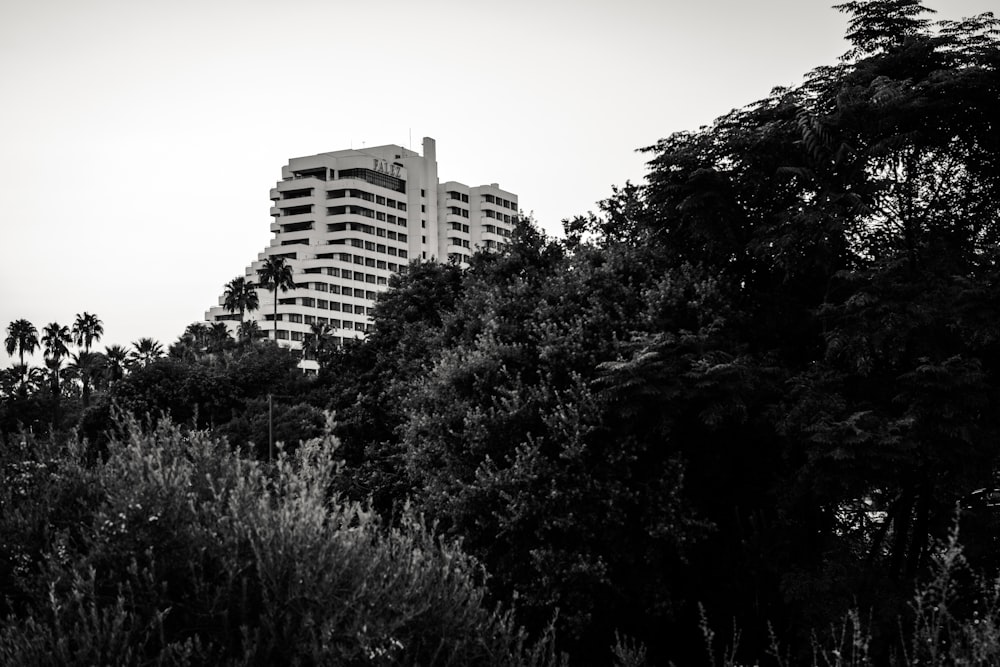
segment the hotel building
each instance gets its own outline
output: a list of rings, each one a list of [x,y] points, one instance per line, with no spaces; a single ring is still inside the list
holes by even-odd
[[[282,180],[270,191],[273,240],[245,271],[246,280],[258,283],[257,271],[269,256],[284,256],[293,270],[296,287],[277,294],[278,343],[299,350],[312,324],[329,324],[338,343],[348,337],[358,337],[371,328],[370,317],[376,296],[387,289],[389,275],[406,272],[408,263],[414,259],[464,261],[477,249],[500,250],[508,242],[518,208],[516,195],[501,189],[497,183],[472,187],[455,181],[439,182],[434,139],[423,138],[423,154],[395,145],[337,151],[292,159],[282,170]],[[259,288],[259,310],[246,314],[246,320],[256,320],[267,337],[274,336],[272,292]],[[234,332],[240,315],[226,311],[220,296],[219,305],[208,310],[207,322],[226,321]],[[303,361],[305,369],[315,365]]]

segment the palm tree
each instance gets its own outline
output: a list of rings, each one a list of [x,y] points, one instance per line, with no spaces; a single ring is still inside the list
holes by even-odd
[[[263,267],[257,271],[262,287],[272,292],[274,307],[273,315],[274,329],[274,340],[277,344],[277,332],[278,328],[277,321],[277,292],[280,288],[283,293],[295,287],[292,268],[283,257],[271,256],[266,258]]]
[[[82,404],[84,408],[89,407],[90,389],[93,378],[101,379],[108,360],[103,353],[82,351],[71,355],[71,362],[67,367],[75,372],[82,382]]]
[[[208,339],[208,350],[211,352],[222,352],[232,342],[232,338],[229,332],[227,325],[223,322],[216,322],[209,328]]]
[[[0,397],[9,397],[13,398],[19,391],[19,386],[23,384],[22,378],[25,372],[22,364],[16,364],[6,369],[0,369]]]
[[[105,371],[108,382],[112,386],[124,377],[128,358],[128,352],[126,348],[120,345],[113,345],[105,347],[105,356],[106,360]]]
[[[39,346],[38,332],[32,323],[24,319],[20,319],[9,323],[7,330],[8,334],[5,340],[6,353],[12,356],[16,350],[19,355],[19,366],[21,370],[21,391],[24,392],[25,376],[27,369],[23,359],[25,352],[32,354]]]
[[[190,341],[196,348],[200,350],[206,348],[209,332],[209,328],[205,322],[194,322],[186,327],[183,337],[189,337]]]
[[[266,335],[260,330],[257,320],[249,320],[240,324],[237,334],[238,340],[243,341],[253,341]]]
[[[304,348],[305,358],[322,362],[324,356],[334,346],[333,337],[334,330],[327,324],[312,324],[310,327],[310,332],[306,334]]]
[[[239,309],[241,325],[244,320],[244,313],[248,311],[252,312],[259,308],[259,298],[256,286],[251,281],[247,281],[244,277],[238,276],[227,283],[224,294],[224,306],[228,312],[232,313]]]
[[[190,361],[195,361],[206,351],[209,344],[209,327],[203,322],[196,322],[187,326],[184,332],[169,349],[169,356]]]
[[[73,340],[78,347],[84,347],[83,351],[75,360],[82,382],[82,395],[83,407],[89,407],[90,386],[91,378],[95,370],[96,360],[91,357],[90,348],[93,342],[98,342],[104,333],[103,324],[97,316],[85,311],[81,314],[77,314],[72,329]]]
[[[44,354],[46,365],[50,370],[51,376],[53,400],[53,423],[58,424],[60,389],[60,372],[62,359],[69,354],[68,344],[72,342],[69,327],[53,322],[43,329],[42,343],[44,347]]]
[[[97,316],[86,312],[81,314],[77,314],[72,329],[73,340],[78,347],[83,347],[85,352],[89,353],[92,343],[100,340],[104,332],[102,321]]]
[[[144,337],[132,343],[133,349],[129,354],[130,361],[135,365],[143,367],[147,367],[157,359],[163,356],[163,349],[161,344],[154,339],[148,337]]]
[[[45,376],[45,371],[39,367],[29,367],[27,371],[24,383],[31,393],[36,393],[43,387],[46,379]]]

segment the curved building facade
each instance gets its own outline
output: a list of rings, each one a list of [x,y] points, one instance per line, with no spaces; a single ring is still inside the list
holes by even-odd
[[[498,184],[470,186],[455,181],[439,182],[435,140],[423,138],[423,154],[395,145],[345,150],[291,159],[282,170],[282,180],[270,191],[273,240],[244,271],[248,281],[258,282],[257,271],[268,256],[284,256],[292,268],[296,285],[293,290],[277,293],[278,344],[300,350],[313,324],[328,324],[334,331],[335,340],[361,336],[371,328],[370,316],[377,294],[387,289],[389,276],[406,271],[410,260],[464,260],[478,249],[499,250],[508,242],[518,207],[516,195],[501,189]],[[274,336],[272,292],[259,288],[260,309],[244,317],[256,321],[269,338]],[[209,309],[205,320],[228,322],[234,331],[240,316],[226,311],[220,296],[220,305]],[[307,370],[315,364],[302,362]]]

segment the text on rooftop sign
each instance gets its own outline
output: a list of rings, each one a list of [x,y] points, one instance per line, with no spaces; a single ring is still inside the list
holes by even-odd
[[[401,169],[401,165],[390,163],[386,160],[375,158],[373,160],[375,171],[387,174],[395,177],[399,177]]]

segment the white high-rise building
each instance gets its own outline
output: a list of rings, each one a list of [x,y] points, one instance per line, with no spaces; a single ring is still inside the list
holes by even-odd
[[[390,274],[404,273],[410,260],[464,260],[477,249],[500,249],[508,242],[518,208],[516,195],[501,189],[497,183],[472,187],[453,181],[439,182],[434,139],[423,138],[423,154],[396,145],[344,150],[291,159],[282,170],[282,180],[270,191],[273,240],[245,271],[246,280],[258,283],[257,271],[268,256],[284,256],[293,269],[296,289],[277,293],[278,344],[300,349],[312,324],[327,324],[334,329],[335,340],[359,336],[371,328],[370,316],[377,294],[387,289]],[[272,292],[259,288],[259,310],[246,314],[270,337],[274,336]],[[240,314],[227,312],[221,303],[206,313],[206,320],[228,322],[234,331]]]

